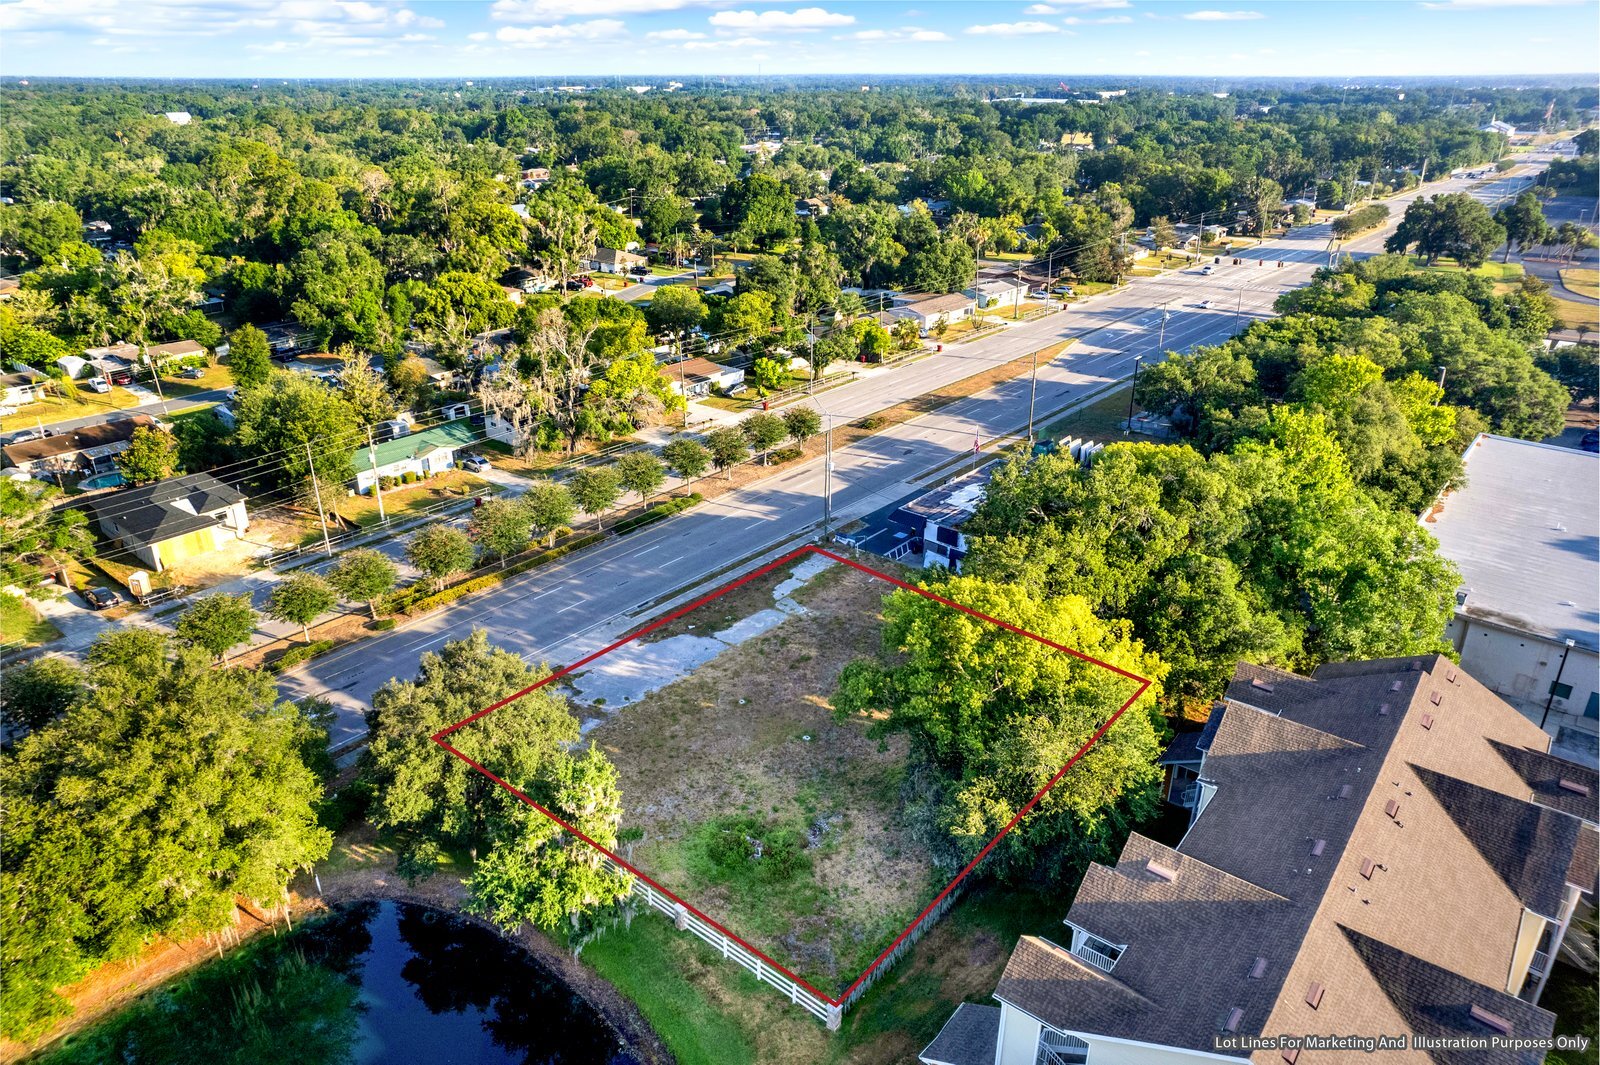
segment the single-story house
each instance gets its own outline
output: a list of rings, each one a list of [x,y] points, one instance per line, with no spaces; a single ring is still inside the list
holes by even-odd
[[[735,285],[729,282],[720,282],[717,284],[709,287],[702,291],[704,296],[732,296],[735,292]]]
[[[1004,279],[997,278],[978,281],[964,291],[965,295],[974,298],[978,308],[984,310],[1013,308],[1026,299],[1028,289],[1026,285],[1013,279]]]
[[[1045,235],[1045,227],[1043,223],[1033,223],[1016,228],[1015,232],[1020,240],[1031,243],[1043,239]]]
[[[44,395],[49,387],[50,378],[31,367],[22,366],[17,371],[0,375],[0,388],[3,388],[3,404],[9,406],[19,406],[33,401]]]
[[[453,468],[457,451],[480,440],[467,419],[462,419],[379,443],[367,449],[358,448],[353,455],[356,468],[355,489],[360,494],[369,494],[376,479],[382,477],[400,478],[409,472],[423,478]]]
[[[248,531],[248,517],[244,495],[206,472],[167,479],[148,486],[124,489],[99,498],[89,504],[100,529],[119,548],[158,572],[187,559],[216,550]]]
[[[543,167],[532,167],[521,170],[521,181],[524,187],[536,189],[550,180],[550,169]]]
[[[714,363],[705,358],[699,356],[662,364],[662,371],[668,378],[673,392],[691,398],[705,397],[714,388],[729,390],[741,386],[746,378],[744,370]]]
[[[624,273],[634,266],[644,265],[647,261],[645,257],[634,252],[601,247],[582,262],[585,270],[617,274]]]
[[[157,366],[163,366],[168,363],[197,356],[203,358],[207,355],[205,347],[195,340],[181,340],[146,347],[146,352],[151,363]]]
[[[137,428],[162,428],[157,420],[146,415],[134,416],[68,430],[42,439],[9,445],[0,450],[8,467],[14,467],[30,474],[90,476],[114,470],[114,458],[128,447]]]
[[[928,296],[891,308],[888,313],[895,318],[909,318],[917,322],[920,330],[926,331],[932,329],[940,319],[951,324],[970,318],[976,311],[976,302],[974,298],[963,293]]]
[[[797,217],[821,218],[827,216],[829,212],[829,204],[819,197],[798,198],[795,205],[795,213]]]

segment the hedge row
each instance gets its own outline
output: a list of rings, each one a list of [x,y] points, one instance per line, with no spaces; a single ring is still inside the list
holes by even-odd
[[[641,527],[667,518],[702,502],[703,498],[699,493],[692,493],[687,496],[675,498],[667,502],[656,506],[643,513],[616,523],[613,527],[613,531],[620,535]]]
[[[278,674],[330,650],[335,646],[334,641],[324,639],[291,648],[272,664],[271,669]]]
[[[447,604],[465,596],[490,588],[514,576],[555,560],[567,554],[605,539],[604,533],[594,533],[537,554],[496,572],[472,579],[435,593],[423,596],[400,606],[392,606],[391,609],[408,613],[420,613]]]
[[[1331,227],[1333,234],[1341,238],[1352,236],[1383,224],[1390,215],[1389,207],[1381,204],[1372,204],[1357,209],[1334,220]]]

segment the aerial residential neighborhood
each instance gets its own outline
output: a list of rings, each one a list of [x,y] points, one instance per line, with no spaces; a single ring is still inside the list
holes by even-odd
[[[938,4],[467,0],[0,3],[0,1044],[0,1061],[63,1065],[498,1063],[682,1065],[1600,1065],[1600,4],[1298,0],[1221,9],[1198,0],[965,0]]]

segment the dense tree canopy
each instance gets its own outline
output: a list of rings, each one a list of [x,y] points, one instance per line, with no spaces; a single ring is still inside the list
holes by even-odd
[[[275,702],[274,684],[266,673],[214,668],[205,652],[176,648],[156,632],[132,627],[103,637],[89,650],[86,683],[66,711],[0,757],[7,811],[0,919],[4,924],[0,986],[7,1034],[27,1033],[64,1009],[53,991],[99,961],[127,957],[154,934],[181,938],[231,927],[237,896],[275,907],[283,900],[289,877],[327,855],[331,837],[314,816],[323,784],[307,765],[303,752],[326,743],[326,735],[295,705]]]

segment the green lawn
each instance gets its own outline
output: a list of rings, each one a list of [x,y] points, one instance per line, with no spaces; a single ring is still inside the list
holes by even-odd
[[[1073,437],[1109,444],[1129,439],[1123,435],[1122,424],[1128,418],[1129,385],[1114,390],[1090,405],[1047,424],[1038,435],[1042,440],[1056,440]],[[1135,435],[1132,439],[1145,440],[1150,438]],[[1142,409],[1136,406],[1133,413],[1139,413]]]
[[[1591,300],[1600,300],[1600,272],[1594,269],[1572,268],[1560,271],[1560,277],[1566,288]]]
[[[845,1015],[840,1033],[829,1033],[822,1023],[690,934],[676,932],[665,918],[653,913],[635,918],[629,927],[615,927],[584,948],[581,958],[636,1004],[682,1065],[839,1065],[892,1065],[911,1060],[934,1037],[959,1002],[987,1002],[1011,949],[1021,934],[1055,935],[1068,900],[1035,892],[982,888],[966,896]]]
[[[24,647],[38,646],[60,637],[61,633],[54,625],[39,616],[27,602],[18,596],[0,593],[0,645],[9,650]]]
[[[74,398],[51,396],[38,402],[22,406],[16,413],[0,417],[0,432],[43,424],[48,425],[58,422],[134,408],[142,399],[120,386],[115,386],[109,393],[97,394],[80,385]],[[202,378],[191,380],[182,379],[166,373],[161,379],[160,396],[168,400],[182,398],[202,392],[232,387],[233,382],[226,368],[213,362],[205,366]],[[153,394],[157,390],[146,372],[136,383]]]
[[[1492,260],[1468,271],[1475,275],[1485,277],[1494,282],[1518,282],[1523,276],[1525,271],[1521,264],[1513,263],[1503,263]],[[1420,268],[1450,272],[1461,272],[1464,268],[1454,260],[1447,257],[1438,260],[1429,267],[1420,257],[1410,256],[1412,264]]]

